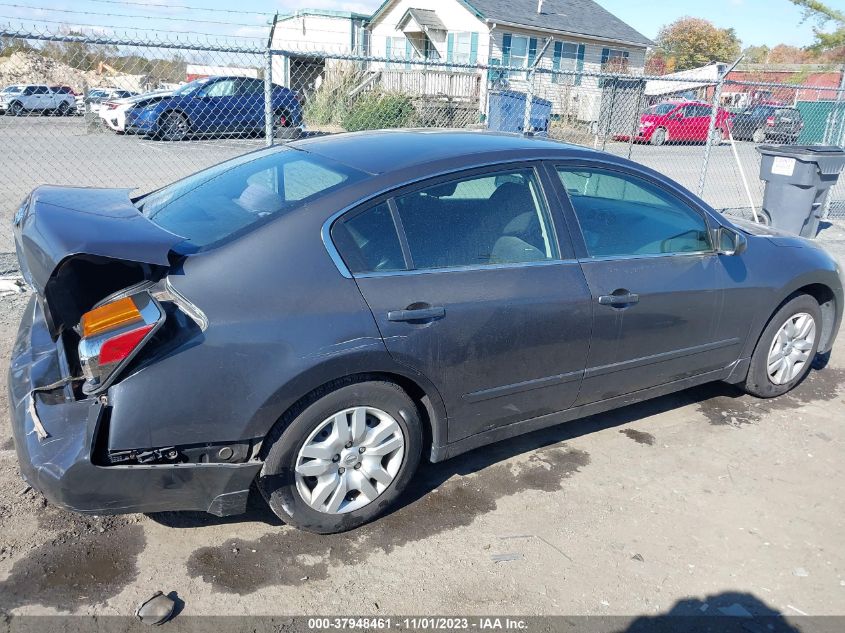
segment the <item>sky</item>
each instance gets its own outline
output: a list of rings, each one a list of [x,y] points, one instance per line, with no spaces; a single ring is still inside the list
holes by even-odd
[[[298,8],[321,8],[370,13],[381,4],[381,0],[239,0],[236,4],[229,0],[0,0],[0,24],[27,25],[38,24],[57,30],[63,23],[95,30],[94,26],[115,28],[119,31],[130,29],[152,29],[244,37],[264,37],[267,31],[266,22],[276,9],[282,12]],[[745,46],[751,45],[784,43],[803,47],[813,42],[812,23],[802,23],[802,11],[786,0],[598,0],[601,5],[647,36],[653,38],[661,26],[686,15],[708,19],[719,27],[734,27]],[[845,0],[826,0],[830,6],[845,10]],[[218,10],[205,12],[188,7],[201,7]],[[420,0],[420,6],[426,6],[426,0]]]

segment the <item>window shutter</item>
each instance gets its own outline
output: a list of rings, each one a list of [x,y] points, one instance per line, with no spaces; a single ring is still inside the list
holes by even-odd
[[[447,35],[447,63],[452,63],[454,55],[454,39],[455,41],[454,33],[450,32]]]
[[[584,67],[585,51],[585,44],[579,44],[577,50],[577,54],[576,69],[579,73],[583,72]],[[575,85],[580,86],[582,81],[582,77],[581,74],[577,74],[575,80]]]
[[[561,61],[563,49],[563,43],[555,41],[554,45],[554,49],[552,67],[553,73],[559,71],[561,67]],[[556,74],[552,74],[552,83],[561,83],[561,76]]]
[[[406,36],[405,41],[405,57],[406,63],[405,65],[406,69],[410,69],[411,67],[410,61],[412,57],[410,40]]]
[[[529,38],[529,46],[527,64],[528,68],[532,67],[535,61],[537,53],[537,38]]]
[[[610,51],[610,49],[608,48],[603,48],[602,51],[601,57],[601,61],[602,69],[604,69],[605,63],[606,65],[609,59]]]
[[[389,60],[390,60],[392,56],[392,40],[391,36],[386,38],[386,42],[385,57]]]
[[[504,33],[502,40],[502,65],[506,67],[510,65],[510,59],[512,40],[512,35],[508,33]]]
[[[477,64],[479,35],[476,31],[471,34],[470,54],[469,63],[473,65]]]

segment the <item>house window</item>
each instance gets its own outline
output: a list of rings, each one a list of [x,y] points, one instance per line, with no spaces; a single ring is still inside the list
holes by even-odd
[[[527,68],[529,55],[529,38],[524,36],[511,36],[510,60],[507,66],[518,68]],[[524,71],[520,73],[510,73],[510,78],[515,79],[525,79],[527,75]]]
[[[470,32],[449,32],[447,35],[447,62],[462,65],[475,65],[477,62],[478,46],[478,33]],[[457,70],[469,71],[469,69],[454,69]]]
[[[629,51],[605,48],[602,52],[601,65],[602,63],[602,72],[615,73],[627,73],[629,68]]]
[[[569,75],[557,74],[557,71],[571,71],[582,72],[584,64],[585,45],[568,42],[555,41],[553,51],[553,61],[552,65],[553,69],[552,80],[553,83],[561,83],[569,85],[581,85],[581,75]]]
[[[395,68],[400,67],[403,65],[391,60],[400,60],[403,62],[411,58],[411,54],[412,48],[409,42],[405,36],[386,37],[386,52],[385,56],[388,60],[387,65],[388,68]]]

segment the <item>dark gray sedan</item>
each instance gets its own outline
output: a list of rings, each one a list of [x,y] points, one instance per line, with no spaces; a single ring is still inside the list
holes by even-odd
[[[842,317],[843,290],[837,263],[813,242],[728,220],[661,174],[618,157],[545,140],[471,132],[389,131],[309,139],[244,155],[137,199],[124,190],[42,187],[31,193],[14,218],[20,268],[34,291],[15,345],[9,380],[16,450],[25,480],[55,503],[72,510],[100,514],[194,509],[226,516],[243,512],[254,481],[274,512],[289,524],[323,534],[351,529],[385,512],[408,484],[422,458],[437,462],[495,441],[710,381],[729,381],[762,398],[785,394],[804,378],[816,356],[829,354]]]

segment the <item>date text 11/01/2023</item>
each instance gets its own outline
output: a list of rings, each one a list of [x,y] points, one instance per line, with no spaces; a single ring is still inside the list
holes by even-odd
[[[411,630],[449,631],[456,630],[527,630],[528,626],[526,620],[515,618],[485,617],[468,618],[464,617],[428,617],[424,616],[393,618],[371,617],[308,618],[308,628],[314,630]]]

